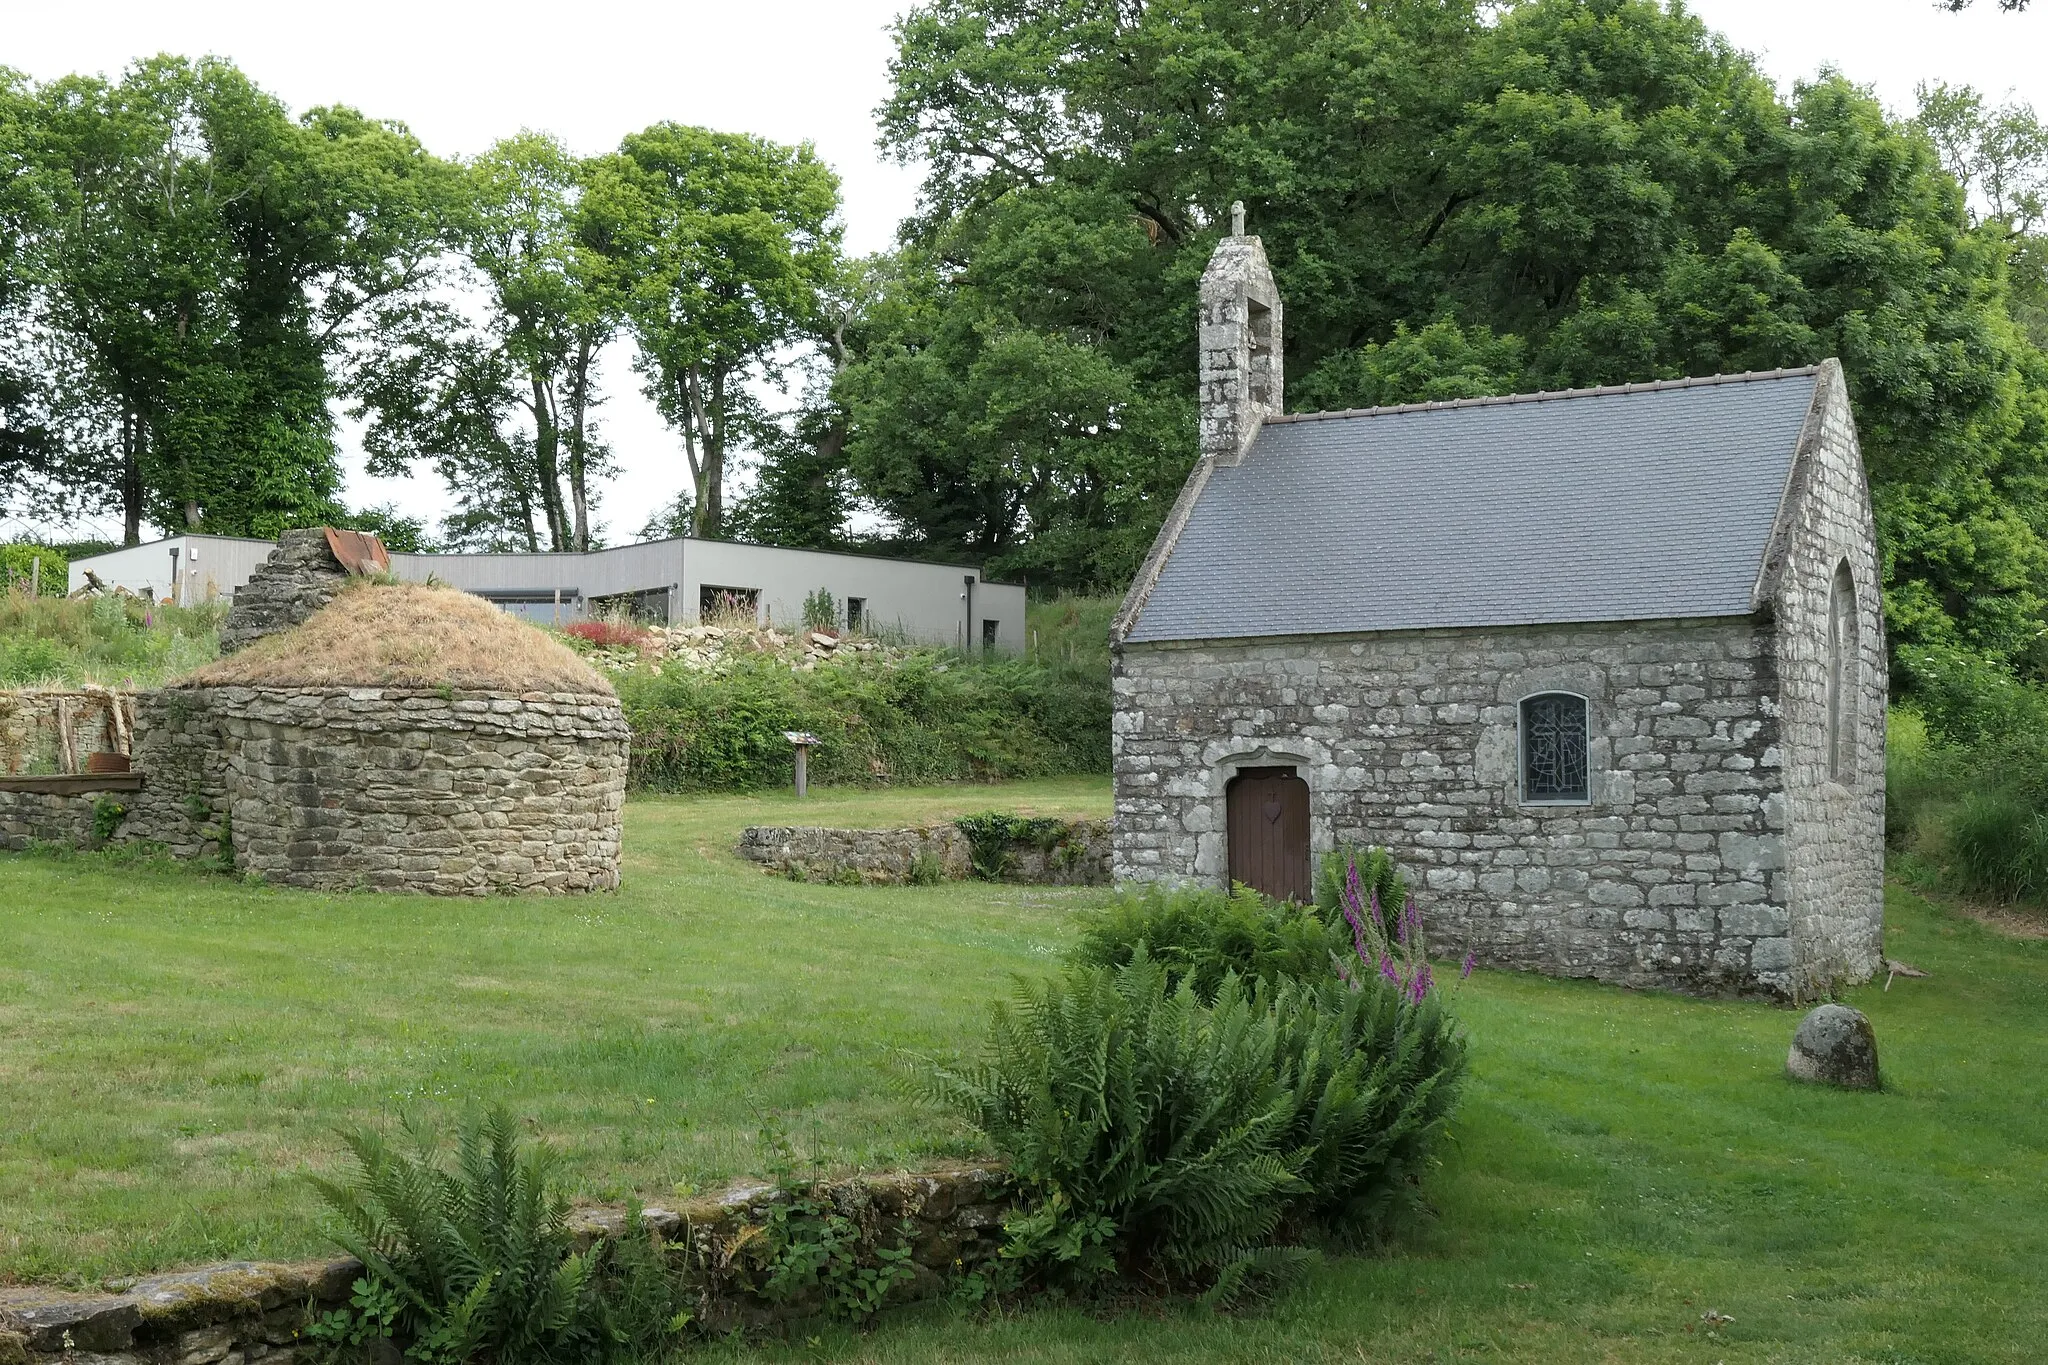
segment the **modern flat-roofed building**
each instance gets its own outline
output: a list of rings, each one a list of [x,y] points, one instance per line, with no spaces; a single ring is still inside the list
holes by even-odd
[[[836,624],[969,649],[1021,652],[1025,644],[1025,592],[1021,586],[985,582],[978,567],[687,538],[676,538],[578,553],[391,554],[392,569],[402,580],[435,580],[477,594],[538,625],[565,624],[615,612],[660,624],[684,624],[712,614],[749,613],[760,623],[802,625],[805,599],[823,589],[834,597]],[[270,541],[184,534],[71,562],[71,589],[84,587],[88,570],[103,584],[186,605],[233,595],[275,547]]]

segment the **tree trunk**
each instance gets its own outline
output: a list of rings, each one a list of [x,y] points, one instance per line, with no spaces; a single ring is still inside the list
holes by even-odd
[[[682,422],[687,467],[692,481],[693,501],[686,534],[703,536],[707,461],[700,451],[703,432],[703,405],[701,397],[701,379],[698,368],[693,364],[678,377],[682,398]]]
[[[725,433],[725,388],[728,374],[721,368],[714,368],[711,375],[711,392],[709,404],[699,407],[696,417],[700,430],[703,455],[697,510],[696,534],[704,538],[717,538],[723,534],[723,464]]]
[[[571,381],[569,444],[569,488],[573,511],[573,549],[580,553],[590,549],[586,480],[587,468],[587,414],[590,400],[591,372],[594,362],[593,346],[587,337],[579,341]]]
[[[531,408],[536,425],[535,439],[536,475],[542,513],[547,524],[551,551],[560,552],[569,549],[567,527],[560,482],[559,460],[560,432],[557,416],[544,380],[537,374],[530,376],[532,395]]]
[[[137,414],[130,408],[124,406],[121,429],[122,451],[121,492],[124,520],[124,545],[131,546],[140,544],[143,495],[139,446],[141,439],[141,429]]]

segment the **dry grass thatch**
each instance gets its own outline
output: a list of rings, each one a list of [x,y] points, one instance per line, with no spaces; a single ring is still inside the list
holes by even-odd
[[[264,638],[177,681],[176,686],[340,687],[448,687],[486,691],[612,694],[612,686],[563,644],[476,596],[452,588],[381,583],[352,582],[330,604],[293,629]]]

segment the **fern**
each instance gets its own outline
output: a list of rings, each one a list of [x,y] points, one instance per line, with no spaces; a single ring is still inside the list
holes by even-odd
[[[588,1359],[603,1346],[592,1276],[601,1251],[576,1252],[567,1225],[567,1201],[553,1186],[555,1155],[545,1147],[522,1151],[516,1123],[504,1109],[495,1109],[462,1124],[453,1171],[445,1167],[438,1137],[428,1128],[406,1125],[413,1152],[397,1150],[376,1133],[361,1129],[343,1135],[357,1168],[347,1181],[311,1180],[335,1216],[334,1238],[365,1264],[371,1280],[398,1295],[400,1334],[413,1342],[407,1354],[424,1365],[458,1365],[476,1358],[545,1362]]]
[[[1325,969],[1320,980],[1248,981],[1227,969],[1206,1001],[1191,970],[1172,971],[1140,941],[1121,964],[1072,963],[1058,979],[1019,982],[1013,1000],[994,1009],[984,1054],[974,1066],[932,1070],[923,1086],[927,1097],[960,1110],[1004,1154],[1028,1199],[1007,1225],[1007,1254],[1041,1281],[1085,1287],[1117,1274],[1161,1277],[1227,1298],[1300,1264],[1286,1243],[1314,1228],[1355,1241],[1381,1232],[1415,1200],[1421,1174],[1456,1102],[1465,1066],[1465,1045],[1439,1000],[1411,1001],[1397,985],[1376,979],[1353,987]]]
[[[1128,964],[1141,944],[1174,982],[1190,979],[1199,998],[1212,1001],[1226,973],[1250,980],[1325,980],[1333,978],[1332,954],[1348,949],[1351,937],[1338,917],[1290,903],[1277,903],[1241,885],[1226,891],[1198,888],[1148,888],[1121,893],[1106,909],[1083,916],[1082,932],[1068,960],[1100,967]]]

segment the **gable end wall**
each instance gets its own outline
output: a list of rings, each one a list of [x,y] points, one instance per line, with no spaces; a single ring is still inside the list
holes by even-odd
[[[1823,368],[1815,405],[1792,476],[1763,593],[1771,606],[1782,695],[1783,766],[1787,805],[1786,880],[1799,992],[1816,995],[1834,982],[1868,980],[1882,963],[1885,729],[1888,683],[1874,523],[1854,423],[1840,366],[1831,360]],[[1851,683],[1855,701],[1851,759],[1841,781],[1834,772],[1828,748],[1828,616],[1836,567],[1846,560],[1856,586],[1858,656],[1853,663]]]

